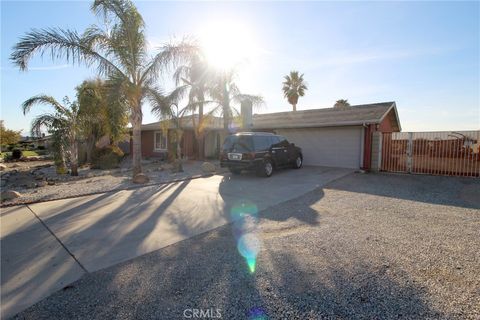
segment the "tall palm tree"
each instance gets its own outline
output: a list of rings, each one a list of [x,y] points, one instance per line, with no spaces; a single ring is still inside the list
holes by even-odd
[[[334,108],[342,108],[349,107],[350,105],[350,104],[347,99],[340,99],[339,101],[338,99],[334,105]]]
[[[46,127],[50,132],[54,132],[55,137],[59,140],[58,148],[63,149],[64,145],[68,145],[70,156],[71,176],[78,176],[78,139],[80,127],[79,126],[79,109],[76,102],[71,103],[67,97],[64,98],[63,104],[59,103],[57,100],[50,96],[44,95],[38,95],[28,99],[22,103],[23,114],[28,113],[33,105],[47,105],[52,106],[55,112],[42,114],[34,119],[31,126],[32,135],[40,136],[41,128]],[[60,154],[61,162],[64,162],[63,150],[57,150]]]
[[[170,96],[174,95],[177,102],[179,97],[188,97],[188,106],[194,114],[198,110],[198,124],[194,124],[194,130],[196,139],[197,155],[199,159],[204,159],[204,112],[205,100],[208,89],[208,84],[211,73],[204,53],[196,38],[188,37],[177,43],[170,43],[165,45],[160,49],[163,61],[165,66],[172,66],[176,68],[173,77],[175,82],[176,88]]]
[[[284,77],[285,81],[283,82],[283,86],[282,91],[283,89],[284,96],[293,107],[293,111],[296,111],[296,107],[298,102],[299,97],[303,97],[307,89],[307,85],[303,78],[304,74],[299,75],[299,71],[291,71],[290,74]]]
[[[147,89],[154,84],[162,67],[162,61],[159,55],[152,57],[147,50],[144,21],[134,5],[130,0],[95,0],[90,8],[99,18],[103,20],[101,26],[97,25],[90,26],[81,35],[76,31],[54,28],[49,29],[33,30],[24,35],[15,46],[11,58],[16,65],[22,70],[26,70],[30,59],[36,54],[48,53],[52,59],[65,59],[73,64],[80,63],[90,66],[96,65],[99,75],[106,76],[110,84],[111,90],[127,102],[133,134],[133,148],[132,152],[133,164],[133,176],[141,172],[141,141],[142,107]]]
[[[258,95],[244,94],[243,95],[235,82],[237,74],[237,70],[233,67],[232,69],[219,71],[213,78],[213,82],[209,88],[209,94],[211,98],[208,102],[215,105],[209,114],[221,113],[223,117],[224,130],[228,132],[233,117],[240,114],[237,106],[241,104],[242,101],[247,100],[251,102],[254,107],[258,107],[264,104],[264,98]]]

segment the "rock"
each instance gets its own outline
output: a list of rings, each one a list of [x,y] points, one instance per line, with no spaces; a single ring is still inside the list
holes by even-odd
[[[47,185],[47,182],[45,181],[38,181],[37,183],[37,187],[43,187]]]
[[[148,183],[150,179],[145,174],[141,173],[140,173],[136,175],[135,175],[133,179],[133,183],[141,184]]]
[[[25,187],[28,189],[36,188],[37,187],[37,183],[33,182],[28,182],[30,183],[25,184]]]
[[[8,180],[2,179],[0,179],[0,187],[2,187],[2,188],[6,185],[7,181]]]
[[[172,170],[174,168],[173,164],[165,163],[167,164],[164,164],[160,167],[164,170]]]
[[[41,175],[38,175],[35,177],[35,181],[36,180],[40,181],[45,180],[45,176]]]
[[[15,163],[10,167],[13,168],[17,168],[22,166],[17,163]]]
[[[8,191],[1,192],[1,199],[2,201],[6,200],[10,200],[21,197],[22,196],[19,192],[11,190],[6,190]]]
[[[4,171],[7,167],[5,165],[1,164],[0,165],[0,171]]]
[[[56,182],[54,180],[50,180],[46,183],[48,183],[48,185],[55,185]]]
[[[208,162],[203,162],[201,166],[203,172],[208,173],[214,173],[216,170],[215,166],[212,163]]]

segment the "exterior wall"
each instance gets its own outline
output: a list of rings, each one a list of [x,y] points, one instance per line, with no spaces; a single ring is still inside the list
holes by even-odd
[[[382,140],[382,133],[379,131],[375,131],[377,132],[373,132],[372,140],[372,144],[371,148],[372,152],[371,161],[371,170],[375,172],[381,171],[380,170],[381,166]]]
[[[193,130],[185,130],[183,133],[181,145],[182,149],[182,157],[189,159],[193,158],[195,154],[194,151],[194,147],[195,139]]]
[[[277,134],[285,136],[289,141],[302,148],[305,165],[314,165],[349,168],[357,169],[361,167],[362,141],[362,134],[363,128],[360,126],[348,126],[344,127],[312,128],[286,129],[280,129],[276,130]]]
[[[142,157],[155,158],[159,158],[166,159],[167,153],[166,151],[160,151],[162,152],[156,151],[154,149],[154,132],[160,130],[154,130],[156,131],[151,130],[153,131],[142,131],[141,135],[142,143],[141,147],[142,153]]]
[[[381,132],[395,132],[399,130],[394,129],[392,122],[392,121],[396,121],[394,119],[395,117],[394,112],[392,109],[386,117],[385,115],[385,117],[379,125],[377,130]]]

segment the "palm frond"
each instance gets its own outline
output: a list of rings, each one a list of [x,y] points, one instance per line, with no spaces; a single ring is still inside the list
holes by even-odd
[[[41,95],[34,96],[30,98],[23,102],[21,106],[23,111],[24,115],[30,111],[32,106],[36,104],[46,105],[50,105],[53,106],[58,113],[65,114],[67,113],[67,109],[63,106],[54,98],[43,94],[39,94]]]

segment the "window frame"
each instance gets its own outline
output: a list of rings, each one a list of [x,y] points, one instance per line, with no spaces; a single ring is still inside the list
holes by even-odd
[[[154,148],[153,148],[155,152],[162,151],[167,151],[168,149],[168,133],[166,134],[165,135],[163,131],[154,131]],[[157,148],[157,133],[160,133],[161,135],[164,139],[165,144],[165,148]]]

